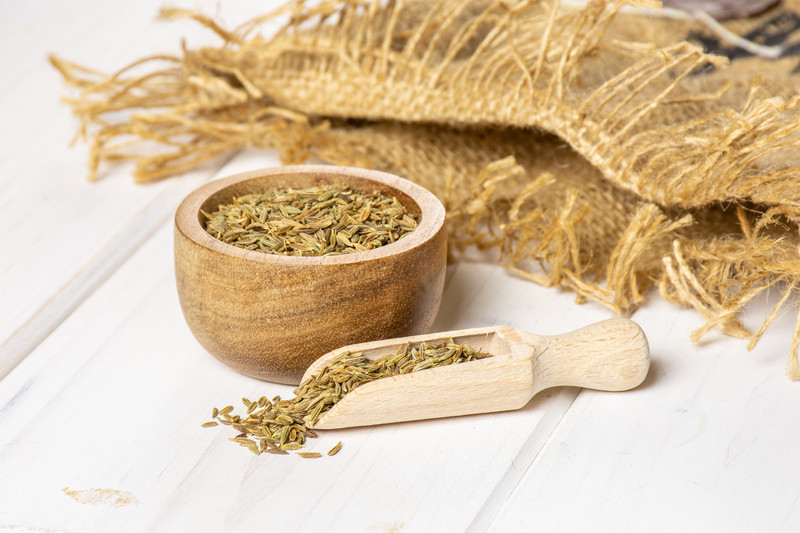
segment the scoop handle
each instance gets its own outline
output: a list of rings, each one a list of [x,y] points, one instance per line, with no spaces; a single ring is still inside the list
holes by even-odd
[[[532,343],[536,348],[532,357],[534,392],[556,386],[575,386],[608,391],[622,391],[636,387],[644,381],[650,365],[650,352],[647,338],[639,325],[628,319],[617,318],[598,322],[566,334],[538,337]]]

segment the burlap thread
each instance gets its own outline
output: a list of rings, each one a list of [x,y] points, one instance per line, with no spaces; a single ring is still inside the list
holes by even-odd
[[[746,340],[751,348],[785,307],[796,304],[800,278],[798,222],[800,218],[800,76],[792,72],[794,58],[737,57],[732,63],[686,40],[688,33],[705,31],[658,14],[654,2],[634,2],[635,12],[624,11],[622,2],[592,1],[581,10],[538,1],[350,1],[294,2],[277,12],[228,31],[198,13],[165,9],[162,17],[191,17],[220,35],[221,45],[199,49],[183,47],[181,55],[149,57],[108,76],[52,56],[52,63],[76,91],[66,100],[81,120],[80,135],[90,143],[89,177],[97,178],[101,163],[134,160],[136,181],[146,182],[176,175],[217,156],[245,146],[278,148],[285,163],[299,163],[314,155],[335,163],[395,172],[428,187],[447,204],[453,252],[471,246],[495,250],[500,263],[519,276],[547,286],[566,288],[627,315],[644,302],[648,288],[656,287],[663,298],[702,313],[708,323],[692,336],[697,342],[713,328]],[[738,317],[747,304],[767,290],[779,293],[772,309],[755,332],[746,328]],[[292,19],[279,33],[265,38],[257,30],[268,17],[289,13]],[[789,376],[799,380],[800,315],[789,356]],[[740,33],[775,16],[774,11],[749,21],[728,23],[729,31]],[[779,8],[796,15],[795,1]]]

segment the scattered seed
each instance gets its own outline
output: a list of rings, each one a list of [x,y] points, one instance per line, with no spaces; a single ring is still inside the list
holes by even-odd
[[[290,451],[301,449],[308,438],[317,438],[317,433],[308,427],[321,418],[349,392],[366,383],[383,378],[441,366],[472,361],[492,356],[467,345],[456,344],[452,339],[439,345],[423,343],[413,346],[407,343],[396,352],[372,360],[361,353],[345,352],[337,356],[316,375],[311,377],[294,390],[295,396],[292,400],[282,400],[278,395],[270,402],[264,396],[254,403],[243,397],[242,402],[247,410],[246,419],[236,415],[231,416],[232,406],[228,406],[218,411],[218,422],[232,426],[239,434],[232,440],[256,453],[286,454]],[[341,441],[328,452],[329,456],[335,455],[343,446]],[[304,457],[320,457],[316,452],[301,452]],[[218,423],[214,421],[205,423],[202,427],[210,427]]]
[[[279,448],[268,448],[264,451],[267,453],[274,454],[287,455],[290,453]]]
[[[327,454],[328,456],[332,456],[339,452],[342,447],[342,443],[340,440]]]

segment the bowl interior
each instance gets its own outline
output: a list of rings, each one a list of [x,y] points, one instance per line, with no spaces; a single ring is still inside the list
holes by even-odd
[[[420,226],[424,215],[419,204],[410,196],[401,190],[386,183],[355,175],[339,174],[323,174],[316,172],[294,172],[285,174],[275,174],[260,176],[235,182],[218,190],[209,196],[201,205],[196,215],[199,224],[205,229],[206,218],[203,212],[210,214],[218,209],[220,205],[230,203],[235,198],[250,194],[261,194],[273,188],[292,188],[297,189],[334,184],[345,184],[358,191],[364,193],[380,192],[384,196],[396,198],[417,221]]]

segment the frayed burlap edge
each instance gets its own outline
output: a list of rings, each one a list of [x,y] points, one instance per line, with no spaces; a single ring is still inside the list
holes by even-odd
[[[391,3],[385,12],[367,3],[326,3],[314,12],[299,4],[292,23],[271,42],[247,38],[255,24],[229,33],[198,14],[189,15],[213,29],[227,42],[221,49],[183,50],[182,57],[151,56],[108,77],[54,57],[50,60],[81,93],[67,101],[82,120],[81,134],[91,142],[90,175],[96,176],[100,161],[135,160],[137,181],[148,181],[180,173],[208,159],[242,146],[279,147],[286,161],[304,161],[315,148],[315,139],[331,125],[315,115],[542,127],[562,137],[609,180],[643,199],[609,258],[605,274],[587,282],[588,271],[581,266],[580,237],[573,229],[587,208],[576,208],[579,191],[569,192],[558,215],[538,216],[517,208],[507,220],[496,215],[486,183],[500,183],[503,179],[485,180],[509,163],[519,174],[512,159],[484,167],[468,211],[453,211],[450,218],[470,216],[472,235],[453,242],[499,247],[503,266],[539,283],[569,287],[582,296],[601,301],[619,312],[628,312],[641,302],[643,289],[657,281],[665,299],[698,309],[709,321],[696,337],[714,328],[755,342],[797,289],[797,265],[759,263],[738,243],[725,257],[676,233],[693,221],[690,215],[667,217],[659,205],[696,206],[728,200],[775,204],[783,220],[795,221],[796,169],[789,164],[777,169],[772,158],[797,144],[793,131],[799,101],[760,97],[757,79],[739,109],[724,108],[692,120],[671,124],[661,115],[650,128],[642,126],[657,108],[713,102],[729,89],[725,86],[699,97],[682,94],[681,82],[704,62],[722,63],[684,42],[661,50],[633,43],[600,42],[619,5],[594,2],[581,12],[563,15],[555,9],[538,16],[540,34],[521,51],[514,35],[528,2],[510,10],[501,2],[484,3],[477,20],[494,24],[473,53],[453,70],[460,48],[452,43],[438,59],[419,45],[438,41],[432,23],[455,22],[474,2],[463,2],[447,16],[443,3],[433,4],[419,27],[407,34],[400,59],[409,60],[421,53],[421,59],[401,75],[391,37],[405,3]],[[758,332],[747,332],[734,317],[755,295],[777,284],[784,286],[781,298]],[[597,49],[625,59],[621,70],[596,88],[569,91],[584,76],[581,67],[596,61]],[[673,241],[671,254],[663,255],[661,270],[637,268],[637,261],[652,262],[647,239]],[[766,250],[776,239],[755,236],[772,215],[765,215],[741,228]],[[339,14],[339,25],[319,32],[298,29],[314,17],[328,18]],[[481,24],[467,22],[448,31],[466,44]],[[157,155],[125,151],[145,140],[168,148]],[[797,358],[800,325],[794,336],[789,374],[800,379]],[[125,122],[107,123],[103,118],[108,112],[134,110]],[[518,266],[529,258],[546,266],[544,275]],[[524,194],[530,194],[554,177],[536,176]],[[503,238],[482,239],[478,227],[493,227]],[[386,88],[389,82],[404,89],[405,98]],[[310,65],[307,58],[313,50],[324,59]],[[132,72],[159,64],[144,75]],[[369,94],[383,94],[377,103]],[[483,105],[502,100],[503,106]],[[167,16],[188,14],[171,10]],[[312,89],[337,87],[317,93]]]
[[[482,132],[429,126],[424,127],[401,124],[369,124],[354,128],[334,127],[319,134],[314,142],[321,157],[338,164],[353,164],[409,174],[442,197],[447,206],[452,246],[460,248],[468,246],[498,250],[500,264],[520,276],[546,286],[565,288],[577,292],[580,301],[586,298],[598,301],[618,313],[629,314],[645,301],[645,291],[657,284],[663,297],[677,304],[696,308],[709,322],[692,336],[697,342],[713,328],[746,340],[752,349],[781,309],[797,296],[797,241],[780,232],[783,222],[776,208],[760,215],[735,206],[715,206],[703,211],[668,213],[656,205],[615,189],[599,177],[591,178],[592,167],[573,152],[564,152],[559,160],[548,167],[540,158],[520,153],[520,147],[507,139],[514,134],[497,132],[489,142]],[[755,332],[749,331],[735,316],[762,291],[781,290],[781,298]],[[471,156],[485,152],[473,161],[472,172],[455,179],[456,168],[463,172],[466,158],[448,159],[455,144],[469,146]],[[553,150],[553,142],[540,138],[533,146],[548,151]],[[617,215],[610,225],[596,227],[609,219],[597,214],[608,211]],[[518,152],[523,159],[511,157],[489,162],[506,152]],[[584,175],[583,182],[569,181],[575,173]],[[532,139],[517,132],[520,144]],[[408,154],[421,153],[424,157],[411,158]],[[425,150],[435,143],[438,150]]]

